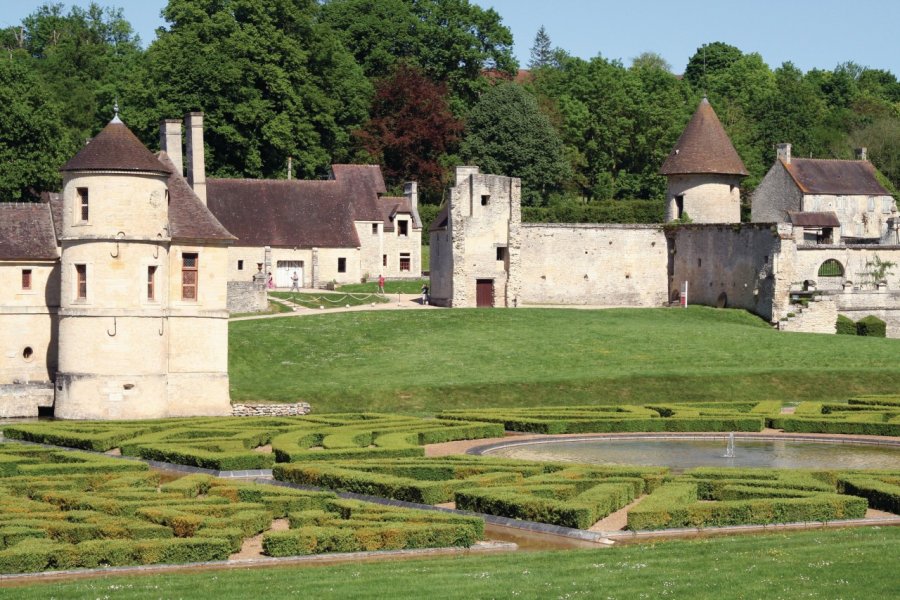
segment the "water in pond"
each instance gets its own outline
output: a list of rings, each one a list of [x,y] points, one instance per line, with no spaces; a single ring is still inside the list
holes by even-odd
[[[837,444],[735,439],[733,459],[724,457],[726,445],[723,439],[696,440],[601,440],[540,442],[509,446],[487,451],[486,454],[526,460],[575,462],[595,464],[620,464],[665,466],[678,470],[704,466],[801,468],[880,469],[900,469],[900,447],[867,446],[842,443]]]

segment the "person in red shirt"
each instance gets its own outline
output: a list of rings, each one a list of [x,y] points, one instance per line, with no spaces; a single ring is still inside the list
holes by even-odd
[[[380,273],[378,280],[378,287],[379,293],[384,294],[384,287],[385,281],[384,277]]]

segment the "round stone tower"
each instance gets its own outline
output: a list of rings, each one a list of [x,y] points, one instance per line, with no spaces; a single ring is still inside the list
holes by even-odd
[[[660,169],[660,173],[667,177],[666,223],[681,218],[696,223],[740,223],[740,196],[739,185],[742,178],[748,175],[746,169],[708,100],[704,97],[681,136]]]
[[[168,170],[116,116],[102,131],[63,166],[63,207],[61,241],[61,294],[59,316],[59,364],[56,382],[55,416],[63,418],[92,419],[141,418],[166,416],[168,343],[167,311],[169,283]]]

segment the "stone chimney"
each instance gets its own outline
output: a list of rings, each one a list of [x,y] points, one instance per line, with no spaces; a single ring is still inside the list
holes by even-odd
[[[789,165],[791,161],[791,143],[781,143],[776,145],[776,157],[784,163]]]
[[[867,160],[867,147],[860,147],[855,149],[856,159],[863,161]]]
[[[404,196],[409,202],[410,206],[413,210],[417,209],[418,201],[417,182],[405,182],[404,185]]]
[[[187,164],[187,179],[196,194],[205,205],[207,200],[206,191],[205,160],[203,134],[203,112],[191,112],[185,116]]]
[[[182,131],[181,121],[168,119],[160,122],[160,150],[166,153],[169,158],[174,164],[179,175],[183,175]]]

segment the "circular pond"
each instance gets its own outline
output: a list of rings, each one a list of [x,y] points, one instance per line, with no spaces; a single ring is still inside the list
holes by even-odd
[[[602,439],[592,438],[512,442],[481,449],[479,453],[525,460],[571,462],[611,465],[643,465],[664,466],[679,470],[705,466],[724,467],[824,468],[835,469],[900,469],[900,446],[889,442],[883,444],[863,444],[786,440],[734,438],[734,457],[725,457],[727,438],[723,436],[716,438],[690,439]]]

